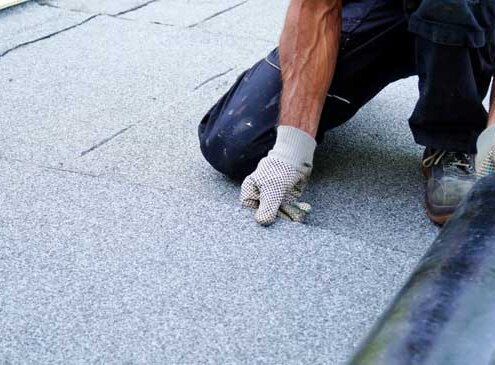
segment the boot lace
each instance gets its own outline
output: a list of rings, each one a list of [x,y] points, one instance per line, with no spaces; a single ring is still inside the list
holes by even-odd
[[[445,163],[448,165],[460,168],[464,170],[469,171],[472,166],[470,162],[469,155],[465,153],[457,152],[449,152],[445,150],[437,150],[431,155],[423,160],[422,164],[425,168],[429,168],[435,165],[438,165],[445,157]]]

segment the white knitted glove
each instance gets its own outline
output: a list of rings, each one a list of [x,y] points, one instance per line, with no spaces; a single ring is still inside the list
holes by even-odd
[[[262,225],[270,225],[276,220],[277,216],[283,217],[293,221],[302,222],[311,209],[309,204],[296,201],[301,195],[309,179],[312,168],[312,164],[316,143],[315,139],[308,134],[296,128],[288,126],[279,126],[277,130],[277,137],[275,145],[268,155],[260,161],[256,170],[244,180],[241,189],[240,203],[245,207],[257,209],[255,220]]]
[[[483,177],[495,173],[495,126],[491,126],[484,131],[479,137],[477,143],[477,148],[478,152],[476,158],[476,168],[478,177]]]

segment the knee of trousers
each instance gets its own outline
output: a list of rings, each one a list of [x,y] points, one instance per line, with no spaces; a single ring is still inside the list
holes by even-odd
[[[234,179],[243,179],[255,170],[260,160],[267,155],[269,150],[273,147],[275,136],[274,132],[273,142],[270,141],[272,138],[262,138],[258,139],[247,136],[241,133],[237,134],[230,133],[225,130],[220,130],[213,128],[209,129],[202,123],[199,128],[199,136],[201,152],[210,165],[220,172]]]

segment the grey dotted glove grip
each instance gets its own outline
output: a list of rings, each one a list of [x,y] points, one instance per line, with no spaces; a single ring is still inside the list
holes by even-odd
[[[476,168],[478,177],[483,177],[495,173],[495,126],[491,126],[484,131],[478,138],[477,147],[478,152],[476,158]]]
[[[259,224],[266,225],[272,224],[278,216],[290,219],[301,223],[312,208],[308,204],[298,202],[311,174],[313,157],[317,142],[308,134],[296,128],[287,126],[279,126],[277,132],[277,139],[274,147],[265,158],[261,160],[256,170],[244,180],[241,189],[241,204],[245,207],[257,209],[256,220]]]

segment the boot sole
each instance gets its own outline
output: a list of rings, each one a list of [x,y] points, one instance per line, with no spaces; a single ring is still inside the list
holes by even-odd
[[[452,215],[453,214],[436,214],[434,213],[429,209],[427,204],[425,204],[425,210],[427,214],[427,215],[432,222],[440,226],[443,226],[449,219]]]

